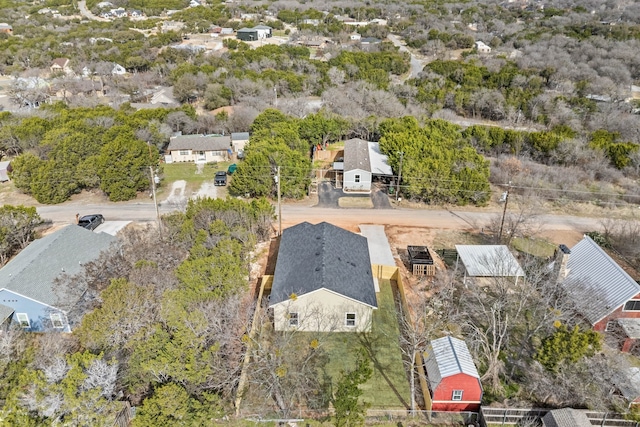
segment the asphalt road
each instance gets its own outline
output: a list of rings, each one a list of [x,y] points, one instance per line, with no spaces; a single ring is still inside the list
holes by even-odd
[[[351,209],[315,207],[302,204],[282,204],[283,228],[307,221],[314,223],[325,221],[339,226],[353,227],[359,224],[373,224],[411,226],[444,229],[480,229],[488,224],[493,217],[501,212],[482,212],[458,210],[397,208],[393,209]],[[137,203],[115,203],[88,205],[73,203],[38,207],[37,211],[45,219],[49,219],[56,223],[74,223],[76,213],[83,215],[97,213],[103,214],[107,221],[125,221],[148,222],[157,220],[153,202],[139,202]],[[599,219],[561,215],[543,215],[538,218],[546,230],[567,230],[583,232],[599,227]],[[168,213],[176,209],[176,205],[165,205],[160,207],[160,214]]]

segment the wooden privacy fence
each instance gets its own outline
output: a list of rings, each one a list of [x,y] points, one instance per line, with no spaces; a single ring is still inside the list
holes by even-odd
[[[479,421],[483,427],[504,426],[512,426],[519,425],[526,421],[534,421],[541,422],[541,418],[548,413],[551,409],[537,408],[495,408],[481,407],[479,415]],[[610,427],[640,427],[640,423],[630,420],[625,419],[623,414],[608,412],[583,411],[587,416],[593,426]]]

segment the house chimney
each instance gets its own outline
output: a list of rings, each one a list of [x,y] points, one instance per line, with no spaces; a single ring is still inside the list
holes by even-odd
[[[555,276],[559,282],[563,280],[568,275],[569,271],[567,267],[571,251],[566,245],[560,244],[556,250],[554,266],[554,272]]]

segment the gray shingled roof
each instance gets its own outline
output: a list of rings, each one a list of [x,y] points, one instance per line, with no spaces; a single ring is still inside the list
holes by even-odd
[[[281,239],[270,299],[271,306],[287,300],[292,293],[300,296],[323,288],[376,308],[377,302],[372,274],[370,257],[366,238],[325,222],[315,225],[305,222],[284,230]]]
[[[359,169],[371,172],[371,166],[369,156],[369,145],[367,140],[357,139],[350,139],[345,141],[344,152],[344,170],[347,171]]]
[[[173,137],[171,139],[167,151],[186,149],[198,151],[221,151],[231,149],[231,136],[207,136],[198,134],[196,135],[184,135]]]
[[[117,238],[105,233],[95,233],[75,225],[71,225],[32,242],[0,270],[0,289],[6,289],[54,307],[65,300],[65,290],[54,284],[56,278],[63,274],[72,276],[81,272],[83,265],[97,258],[102,250],[106,250]]]
[[[569,408],[563,408],[550,411],[543,418],[543,427],[591,427],[592,425],[585,413],[575,409]]]
[[[479,374],[466,344],[463,340],[448,336],[432,340],[427,349],[424,356],[428,379],[433,389],[437,387],[443,379],[454,375],[462,373],[479,379]]]
[[[14,313],[14,309],[5,305],[0,304],[0,324],[4,323],[6,320],[8,318]]]
[[[596,243],[589,236],[585,237],[572,248],[567,264],[568,275],[562,280],[562,286],[572,297],[581,313],[594,325],[640,292],[640,285],[632,278]]]
[[[232,141],[236,141],[241,140],[248,141],[250,137],[250,136],[249,132],[233,132],[235,133],[231,133],[231,137]]]

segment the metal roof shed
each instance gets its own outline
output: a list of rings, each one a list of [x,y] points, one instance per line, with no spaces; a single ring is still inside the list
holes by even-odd
[[[518,262],[509,250],[507,246],[503,245],[456,245],[457,254],[456,267],[459,261],[464,265],[464,283],[467,277],[515,277],[517,282],[519,277],[524,277],[525,274]]]

